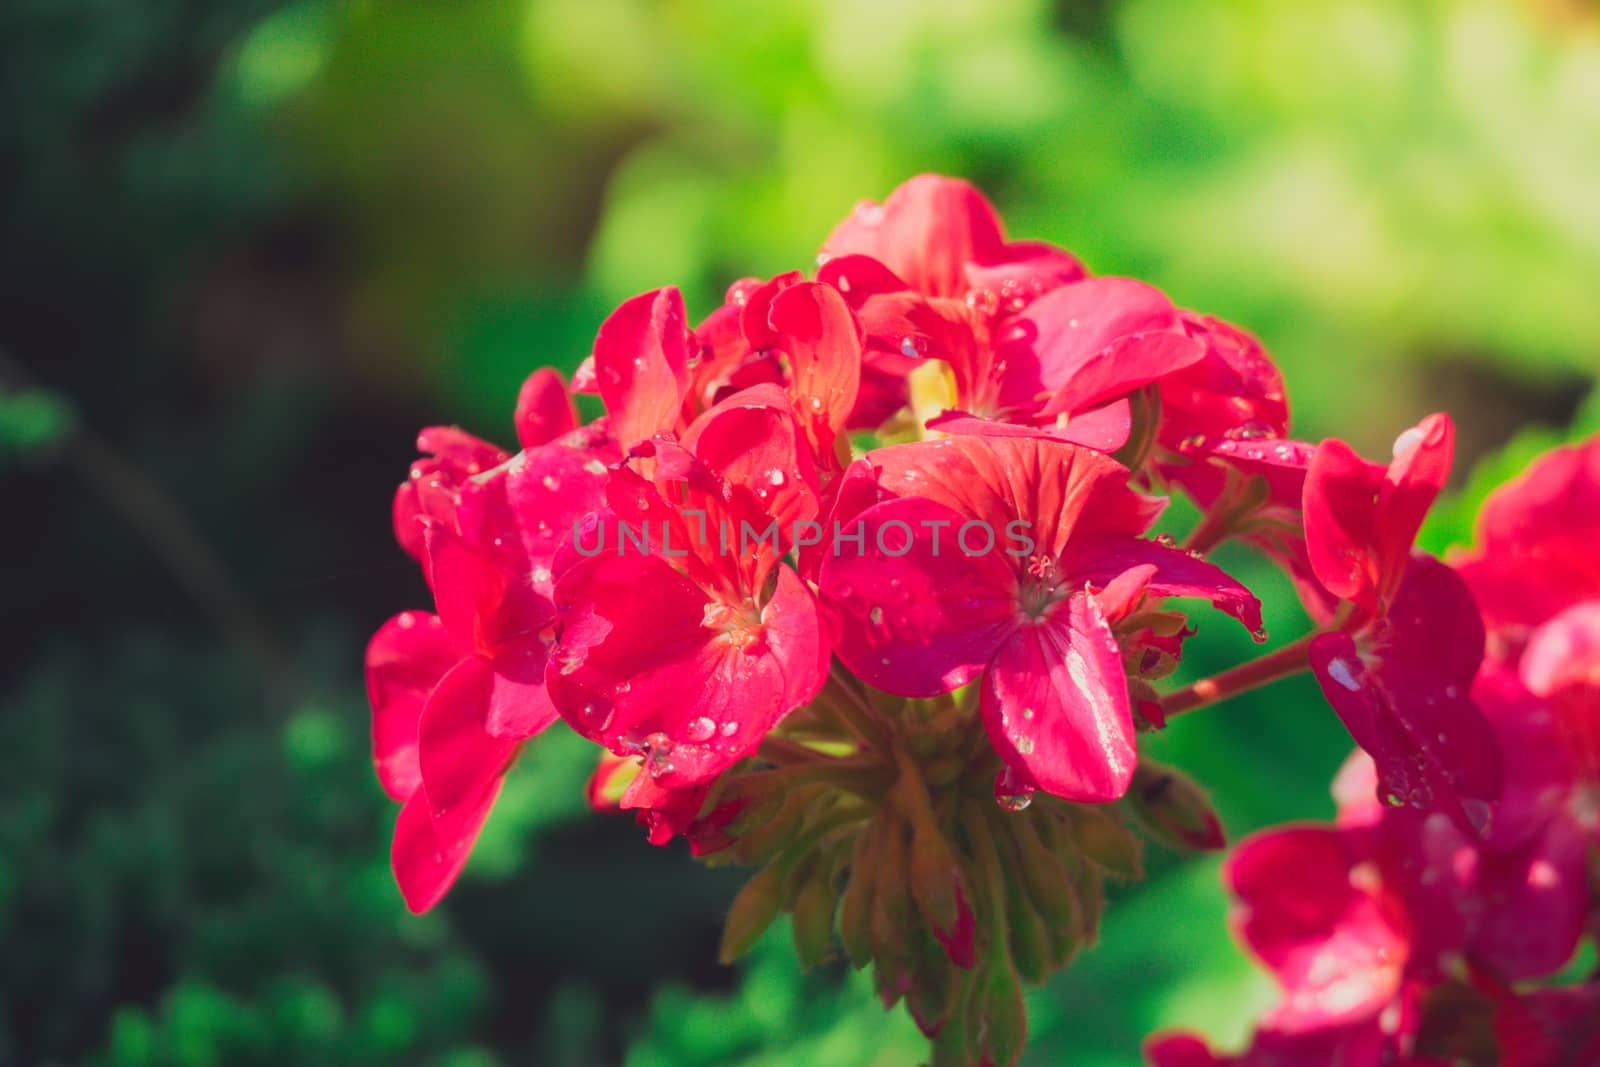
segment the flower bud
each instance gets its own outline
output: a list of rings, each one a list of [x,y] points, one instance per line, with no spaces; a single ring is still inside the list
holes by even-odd
[[[801,965],[804,969],[810,969],[823,961],[830,947],[837,899],[830,873],[823,864],[811,864],[812,870],[800,883],[795,893],[792,909],[793,936]]]
[[[852,852],[848,879],[839,903],[837,924],[840,940],[854,968],[861,969],[871,960],[871,922],[873,913],[878,855],[876,843],[881,834],[882,820],[877,818],[858,836]]]
[[[730,964],[749,950],[771,924],[781,910],[782,890],[780,878],[774,867],[766,867],[748,881],[733,901],[724,928],[718,957],[723,964]]]
[[[1220,820],[1205,793],[1192,778],[1174,768],[1144,759],[1137,768],[1129,791],[1123,799],[1122,806],[1154,840],[1167,847],[1180,851],[1209,851],[1226,848],[1226,839]]]
[[[919,911],[954,963],[962,967],[971,967],[973,962],[975,921],[964,890],[961,870],[945,836],[932,828],[913,832],[910,854],[911,890]]]
[[[1108,873],[1127,879],[1139,879],[1142,875],[1141,849],[1139,840],[1113,816],[1101,809],[1080,805],[1073,808],[1070,815],[1070,833],[1072,841],[1083,854]]]
[[[906,995],[907,1006],[922,1033],[931,1038],[940,1034],[955,1009],[963,982],[962,973],[955,967],[942,947],[931,941],[924,940],[917,968],[913,975],[911,988]]]
[[[999,965],[991,968],[978,998],[978,1007],[981,1013],[980,1020],[982,1062],[999,1067],[1011,1067],[1019,1058],[1026,1040],[1026,1010],[1017,976],[1008,966]]]
[[[1039,827],[1049,825],[1048,817],[1016,819],[1011,823],[1012,842],[1015,852],[1016,872],[1023,884],[1028,899],[1050,928],[1076,931],[1080,921],[1079,911],[1071,876],[1062,859],[1039,833]]]

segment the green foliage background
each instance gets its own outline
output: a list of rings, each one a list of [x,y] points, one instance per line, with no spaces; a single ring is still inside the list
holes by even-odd
[[[1260,334],[1285,368],[1303,436],[1341,435],[1375,455],[1423,412],[1449,407],[1462,431],[1461,469],[1512,442],[1429,527],[1432,548],[1468,542],[1476,500],[1568,429],[1600,363],[1600,17],[1584,2],[1045,0],[802,0],[771,7],[717,0],[461,0],[447,5],[364,0],[11,0],[0,8],[0,548],[6,581],[0,676],[0,1064],[177,1065],[894,1065],[914,1062],[922,1043],[901,1013],[885,1017],[857,975],[796,972],[779,929],[734,973],[714,965],[715,930],[739,877],[646,845],[629,822],[591,817],[578,796],[593,752],[554,735],[520,765],[461,886],[435,914],[406,916],[386,870],[390,810],[369,771],[359,667],[362,640],[393,610],[424,605],[424,586],[388,536],[388,501],[420,425],[453,421],[505,442],[516,384],[537,364],[576,365],[608,307],[641,289],[676,282],[703,313],[733,278],[804,265],[849,206],[923,169],[967,175],[992,194],[1015,234],[1064,243],[1100,273],[1134,273]],[[1032,1064],[1131,1065],[1143,1033],[1176,1024],[1236,1040],[1272,989],[1228,941],[1215,862],[1152,856],[1150,882],[1119,894],[1098,948],[1033,996]],[[1232,833],[1332,812],[1325,786],[1349,742],[1303,679],[1182,721],[1153,745],[1210,783]],[[1286,583],[1245,556],[1224,558],[1267,601],[1275,641],[1303,626]],[[1206,618],[1186,669],[1200,674],[1250,651],[1248,639]]]

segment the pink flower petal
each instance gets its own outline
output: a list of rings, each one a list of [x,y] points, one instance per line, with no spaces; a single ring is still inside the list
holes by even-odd
[[[1287,1030],[1317,1029],[1376,1016],[1398,993],[1410,949],[1401,918],[1382,900],[1375,870],[1361,874],[1364,858],[1347,832],[1330,828],[1297,827],[1267,831],[1242,841],[1224,868],[1224,879],[1241,904],[1236,920],[1239,935],[1278,979],[1286,997],[1268,1021],[1273,1028]]]
[[[686,386],[691,339],[681,293],[671,287],[647,292],[624,302],[601,326],[594,346],[595,373],[600,393],[610,417],[613,434],[624,449],[663,430],[673,429],[678,421]]]
[[[1015,624],[1017,579],[1000,530],[992,550],[968,555],[957,540],[966,516],[932,500],[910,497],[881,503],[843,524],[845,535],[823,555],[818,585],[827,613],[836,653],[852,671],[878,689],[904,696],[930,696],[964,686],[986,664]],[[969,537],[968,544],[977,549],[984,541],[981,531]]]
[[[1042,790],[1069,800],[1094,803],[1115,800],[1127,790],[1136,760],[1134,729],[1120,652],[1092,597],[1074,596],[1059,605],[1051,617],[1021,626],[1001,646],[983,680],[981,712],[989,738],[1005,762]]]
[[[815,283],[800,283],[778,294],[772,301],[768,319],[790,361],[790,393],[801,423],[818,458],[833,466],[834,437],[844,427],[857,399],[861,375],[862,343],[861,328],[835,288]]]
[[[486,716],[496,698],[497,677],[487,662],[475,657],[464,660],[444,677],[429,698],[420,720],[419,741],[420,770],[437,837],[447,845],[475,837],[504,773],[519,748],[519,741],[491,736],[485,729]],[[515,694],[500,694],[499,700],[515,699]]]
[[[391,865],[407,907],[414,914],[424,913],[437,904],[457,878],[466,861],[494,798],[494,793],[483,800],[476,822],[467,827],[467,836],[445,841],[439,836],[430,815],[428,797],[420,789],[400,810],[396,823],[391,851]],[[498,778],[494,792],[498,792]]]
[[[881,206],[864,200],[828,237],[821,250],[824,257],[857,254],[871,256],[918,291],[933,296],[959,296],[967,289],[966,263],[991,261],[1001,253],[1003,241],[998,215],[980,192],[966,181],[926,174],[911,178],[895,189]]]
[[[1128,278],[1101,277],[1070,283],[1046,293],[1009,322],[1000,336],[996,359],[1005,366],[1000,399],[1005,407],[1029,413],[1039,410],[1041,404],[1070,386],[1065,405],[1054,404],[1050,413],[1093,407],[1204,356],[1204,347],[1186,337],[1175,307],[1159,290]],[[1171,334],[1172,340],[1135,341],[1130,339],[1155,334]],[[1112,350],[1122,354],[1108,363]]]
[[[374,758],[380,783],[392,799],[403,802],[413,794],[421,777],[417,764],[418,725],[426,699],[443,676],[468,652],[451,641],[438,617],[424,612],[404,612],[386,622],[374,635],[366,651],[366,685],[372,713],[372,741]]]
[[[574,405],[559,372],[550,367],[543,367],[533,372],[520,388],[514,418],[518,439],[524,448],[532,448],[549,442],[576,428],[579,423]]]
[[[827,656],[815,599],[791,569],[780,568],[773,596],[753,618],[745,608],[713,600],[660,557],[629,555],[588,559],[563,577],[557,587],[563,624],[546,673],[546,685],[558,709],[574,730],[622,755],[646,755],[648,768],[661,786],[689,786],[705,781],[750,753],[786,713],[813,698],[825,679]]]

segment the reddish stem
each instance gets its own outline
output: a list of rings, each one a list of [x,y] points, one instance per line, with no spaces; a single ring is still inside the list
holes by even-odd
[[[1167,719],[1184,712],[1209,705],[1299,672],[1309,668],[1308,649],[1315,632],[1263,656],[1171,692],[1162,699],[1162,709]]]

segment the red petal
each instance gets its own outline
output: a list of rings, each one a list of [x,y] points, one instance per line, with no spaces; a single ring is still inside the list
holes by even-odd
[[[1082,263],[1075,257],[1061,249],[1042,242],[1021,241],[1007,243],[992,257],[966,265],[967,289],[978,294],[993,293],[998,303],[998,309],[1002,314],[1019,312],[1033,299],[1059,286],[1082,279],[1085,273]]]
[[[1000,400],[1008,408],[1026,412],[1037,411],[1043,401],[1072,384],[1068,398],[1075,406],[1054,405],[1052,412],[1091,407],[1202,357],[1205,349],[1184,334],[1177,310],[1158,289],[1130,279],[1104,276],[1063,285],[1042,296],[1015,318],[1000,336],[996,359],[1005,366]],[[1131,337],[1168,333],[1174,341],[1155,340],[1146,353]],[[1122,353],[1114,363],[1106,363],[1107,353],[1114,349]],[[1125,363],[1126,376],[1120,375],[1118,363]],[[1085,376],[1080,384],[1072,385],[1080,374]],[[1144,376],[1160,367],[1153,377]]]
[[[814,698],[825,678],[827,650],[821,639],[817,605],[793,571],[781,567],[773,596],[756,619],[739,628],[735,616],[752,608],[728,607],[713,600],[659,557],[631,555],[588,559],[562,578],[556,590],[564,621],[545,679],[560,713],[576,731],[620,754],[647,754],[651,772],[663,787],[699,784],[750,753],[789,710]]]
[[[518,438],[524,448],[531,448],[547,443],[577,427],[578,419],[572,400],[558,371],[545,367],[534,371],[524,383],[520,390],[514,417]]]
[[[1131,407],[1127,400],[1120,400],[1100,408],[1074,415],[1063,425],[1052,423],[1036,427],[981,418],[959,411],[947,411],[927,421],[927,428],[953,435],[973,435],[1031,437],[1080,445],[1102,452],[1114,452],[1126,443],[1131,431]]]
[[[1000,255],[1003,244],[1000,222],[993,208],[978,190],[965,181],[928,174],[912,177],[892,192],[882,206],[863,201],[828,237],[821,251],[827,257],[859,253],[876,259],[918,291],[934,296],[959,296],[967,290],[965,267],[968,262],[988,262]]]
[[[1106,802],[1122,796],[1131,780],[1136,758],[1133,722],[1119,649],[1093,598],[1076,595],[1060,605],[1051,619],[1019,627],[999,649],[983,681],[981,711],[989,738],[1004,761],[1046,792],[1077,802]]]
[[[525,450],[488,475],[470,482],[462,491],[458,517],[462,539],[472,550],[509,574],[506,593],[519,601],[516,618],[510,620],[512,635],[540,625],[548,618],[548,605],[539,605],[529,593],[546,600],[551,596],[553,563],[561,547],[570,542],[577,522],[601,504],[607,477],[607,465],[595,455],[555,443]]]
[[[1588,834],[1564,818],[1551,819],[1543,833],[1521,849],[1509,854],[1486,854],[1480,864],[1477,890],[1489,904],[1472,938],[1472,956],[1508,980],[1532,979],[1551,973],[1571,959],[1583,932],[1590,905],[1587,868],[1589,845]]]
[[[860,310],[870,296],[907,291],[911,286],[877,260],[868,255],[854,254],[832,255],[822,263],[817,272],[817,282],[835,287],[852,309]]]
[[[878,689],[904,696],[929,696],[959,688],[977,675],[1015,625],[1017,579],[999,530],[993,551],[970,555],[960,549],[957,533],[967,517],[932,500],[911,497],[885,502],[843,524],[844,535],[861,534],[860,541],[839,538],[823,556],[818,586],[827,610],[836,653],[852,671]],[[972,547],[978,547],[982,538],[973,534]],[[895,556],[907,542],[910,551]]]
[[[1164,503],[1129,489],[1127,470],[1109,457],[1084,447],[1032,437],[962,435],[939,440],[891,446],[873,451],[848,470],[839,489],[834,518],[844,523],[883,498],[918,496],[946,505],[966,518],[985,521],[994,529],[997,542],[1005,545],[1005,528],[1013,519],[1024,522],[1038,554],[1059,555],[1072,537],[1101,533],[1142,534],[1159,514]]]
[[[1397,439],[1379,498],[1374,527],[1374,549],[1381,564],[1379,591],[1385,601],[1393,597],[1405,573],[1411,547],[1429,509],[1447,480],[1452,464],[1454,440],[1453,424],[1447,415],[1441,413],[1428,416]]]
[[[1378,893],[1376,869],[1371,870],[1370,881],[1351,876],[1367,858],[1354,849],[1349,833],[1331,828],[1301,827],[1269,831],[1245,839],[1224,867],[1224,879],[1242,904],[1237,920],[1239,935],[1276,975],[1285,992],[1285,1000],[1273,1014],[1272,1025],[1287,1030],[1318,1029],[1375,1015],[1397,995],[1409,954],[1408,939],[1398,916],[1390,913]]]
[[[462,661],[445,676],[428,700],[420,722],[419,744],[420,770],[437,837],[446,844],[471,840],[476,834],[499,787],[500,780],[519,747],[519,741],[493,737],[484,728],[491,703],[516,696],[495,693],[499,679],[485,661],[475,657]]]
[[[602,325],[596,339],[594,352],[595,368],[600,394],[610,415],[613,434],[624,450],[660,431],[676,428],[686,385],[691,339],[681,293],[670,287],[641,294],[623,303]]]
[[[401,809],[397,819],[391,852],[391,865],[407,907],[413,914],[420,914],[432,908],[448,891],[463,867],[494,799],[492,794],[483,802],[481,811],[467,835],[448,842],[437,835],[429,810],[428,798],[420,789]]]
[[[1600,543],[1600,435],[1582,444],[1553,450],[1536,461],[1521,475],[1489,495],[1478,516],[1477,550],[1454,561],[1476,597],[1492,630],[1513,624],[1537,625],[1578,600],[1600,598],[1600,555],[1593,546]]]
[[[1261,607],[1258,599],[1223,570],[1178,548],[1139,538],[1087,538],[1072,543],[1061,564],[1077,585],[1086,582],[1097,588],[1106,588],[1119,575],[1136,567],[1153,566],[1155,570],[1146,590],[1151,597],[1203,598],[1238,620],[1254,634],[1262,629]]]
[[[387,621],[376,633],[367,647],[365,662],[367,691],[372,712],[372,736],[373,752],[380,784],[392,799],[403,802],[413,794],[420,779],[417,763],[418,725],[425,701],[443,676],[468,652],[451,641],[438,617],[424,612],[404,612]]]
[[[1396,602],[1387,641],[1364,660],[1349,634],[1322,633],[1310,646],[1310,662],[1326,697],[1356,741],[1375,759],[1383,791],[1397,802],[1445,811],[1482,834],[1488,827],[1489,806],[1499,799],[1502,779],[1499,752],[1494,732],[1467,692],[1483,645],[1470,600],[1447,567],[1419,556]]]
[[[765,383],[738,392],[701,415],[684,435],[683,445],[723,480],[737,498],[729,503],[738,518],[778,520],[786,545],[794,524],[814,519],[818,511],[818,476],[811,452],[800,436],[789,399],[779,386]]]
[[[862,339],[859,325],[835,288],[815,283],[801,283],[779,293],[772,301],[769,317],[771,328],[780,336],[779,345],[790,359],[790,395],[818,459],[832,466],[834,439],[856,404],[861,373]]]
[[[1206,347],[1204,359],[1162,380],[1160,442],[1169,449],[1177,449],[1186,440],[1197,437],[1216,440],[1245,427],[1260,428],[1260,436],[1281,438],[1287,433],[1289,416],[1282,376],[1256,338],[1234,326],[1215,318],[1182,312],[1187,332]]]
[[[1334,438],[1320,444],[1308,469],[1304,485],[1303,506],[1307,555],[1317,579],[1334,595],[1357,603],[1369,611],[1376,610],[1380,563],[1373,554],[1377,500],[1383,481],[1383,469],[1362,459],[1345,443]]]
[[[408,479],[398,487],[392,506],[392,519],[397,540],[405,550],[420,562],[425,561],[424,520],[431,519],[447,526],[454,526],[456,504],[461,486],[472,476],[495,467],[507,459],[507,454],[496,446],[452,427],[429,427],[418,435],[418,449],[427,455],[412,465]]]

